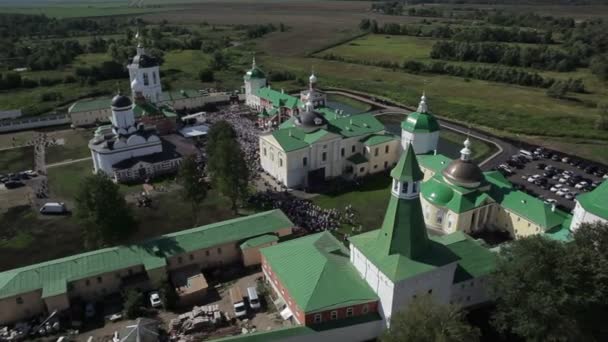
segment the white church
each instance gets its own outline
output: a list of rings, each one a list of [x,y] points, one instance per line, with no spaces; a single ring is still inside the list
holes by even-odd
[[[96,131],[94,137],[89,142],[93,163],[93,170],[95,174],[101,172],[118,182],[129,182],[138,181],[177,171],[182,158],[173,145],[165,143],[158,136],[155,129],[146,128],[143,124],[137,124],[133,110],[133,103],[129,97],[118,94],[112,99],[111,108],[111,125],[99,127]]]

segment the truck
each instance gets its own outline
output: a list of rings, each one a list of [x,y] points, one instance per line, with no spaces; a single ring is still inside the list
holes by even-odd
[[[58,214],[64,214],[68,212],[64,202],[46,202],[40,209],[40,213],[43,214],[47,215]]]
[[[235,314],[235,317],[240,318],[238,319],[243,318],[247,315],[247,309],[245,303],[244,298],[239,287],[237,286],[233,286],[230,290],[230,296],[233,306]]]

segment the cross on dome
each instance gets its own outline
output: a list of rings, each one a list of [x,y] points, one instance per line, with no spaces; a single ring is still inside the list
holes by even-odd
[[[461,160],[466,161],[470,159],[470,154],[471,156],[472,152],[470,148],[471,144],[471,142],[468,136],[467,135],[467,139],[464,142],[464,148],[460,151],[461,155]]]

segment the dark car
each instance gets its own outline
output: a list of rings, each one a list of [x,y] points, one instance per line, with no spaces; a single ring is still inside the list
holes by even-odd
[[[545,169],[546,165],[545,163],[541,163],[537,164],[536,168],[540,170],[541,170]]]
[[[19,181],[10,180],[4,184],[7,189],[12,189],[24,186],[25,185],[23,182]]]
[[[597,167],[593,166],[589,166],[584,169],[584,171],[588,174],[593,174],[597,169]]]
[[[551,160],[555,161],[559,161],[561,159],[557,154],[553,154],[555,155],[552,155]]]
[[[575,167],[579,165],[581,162],[580,160],[576,159],[572,159],[569,164],[572,166],[576,166]]]
[[[600,169],[596,170],[593,174],[594,176],[602,178],[600,177],[603,177],[606,173],[606,171],[602,169]]]

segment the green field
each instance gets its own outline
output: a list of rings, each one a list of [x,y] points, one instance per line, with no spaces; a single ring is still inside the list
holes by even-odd
[[[34,168],[34,164],[33,147],[29,146],[27,147],[23,147],[11,149],[4,150],[0,151],[0,174],[21,172],[22,171],[29,170]]]
[[[430,59],[429,54],[433,45],[438,40],[433,38],[402,36],[396,36],[371,34],[360,38],[321,52],[315,55],[320,57],[331,54],[350,59],[373,61],[385,61],[401,63],[406,60],[426,60]]]
[[[61,134],[57,134],[58,138],[64,139],[64,144],[52,146],[46,149],[46,160],[47,164],[51,164],[76,159],[84,158],[90,156],[90,151],[87,144],[92,137],[92,132],[88,130],[80,130],[66,130],[61,132]]]
[[[166,11],[168,8],[160,7],[136,8],[129,8],[125,1],[124,5],[119,5],[115,3],[103,4],[105,3],[98,3],[66,5],[46,6],[11,7],[5,6],[0,7],[0,13],[8,13],[23,14],[38,15],[43,14],[50,17],[61,18],[96,17],[127,15],[138,15]],[[178,7],[171,9],[180,9]]]

